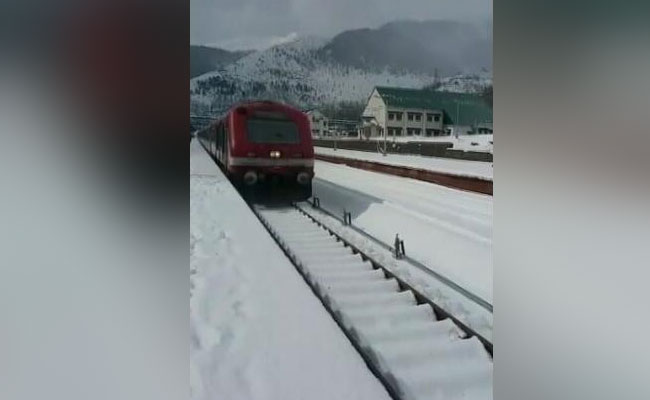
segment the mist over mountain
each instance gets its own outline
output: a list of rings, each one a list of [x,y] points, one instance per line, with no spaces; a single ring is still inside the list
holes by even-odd
[[[221,68],[233,62],[250,53],[250,51],[229,51],[221,49],[204,46],[198,46],[190,45],[190,78]]]
[[[230,52],[218,49],[196,48],[191,54],[192,74],[210,71],[192,79],[190,83],[191,107],[194,113],[219,113],[238,101],[258,99],[280,100],[300,107],[331,107],[340,104],[359,104],[364,102],[374,86],[395,86],[411,88],[433,87],[439,90],[462,92],[478,92],[491,83],[491,55],[492,47],[487,30],[483,31],[472,24],[444,21],[400,21],[387,24],[377,29],[360,29],[343,32],[331,39],[304,37],[263,50],[250,52]]]

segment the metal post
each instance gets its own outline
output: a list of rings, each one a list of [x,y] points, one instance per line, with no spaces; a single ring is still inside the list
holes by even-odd
[[[344,225],[351,225],[351,213],[344,210],[343,215],[343,219]]]
[[[394,254],[395,258],[400,258],[400,241],[399,236],[397,233],[394,242]]]
[[[405,255],[404,241],[399,238],[399,233],[398,235],[397,233],[394,242],[394,254],[395,258],[400,259],[402,259]]]

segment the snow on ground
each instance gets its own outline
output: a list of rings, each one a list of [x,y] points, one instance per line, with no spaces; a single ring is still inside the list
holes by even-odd
[[[486,134],[484,135],[459,135],[458,137],[452,136],[450,141],[453,143],[453,149],[458,150],[469,151],[473,151],[493,153],[493,134]]]
[[[460,160],[447,158],[419,156],[415,155],[389,154],[384,156],[380,153],[339,149],[335,150],[331,148],[315,147],[316,154],[327,155],[353,159],[371,161],[385,164],[415,168],[463,176],[473,177],[490,180],[493,180],[493,170],[492,163],[488,162]]]
[[[193,140],[190,145],[190,326],[190,374],[192,399],[262,399],[266,400],[317,399],[389,399],[388,395],[322,305],[197,141]]]
[[[319,197],[323,208],[341,216],[344,209],[351,212],[353,224],[386,243],[392,244],[397,232],[404,241],[407,254],[491,303],[493,275],[492,256],[492,197],[448,188],[420,181],[362,170],[341,165],[317,161],[315,167],[316,178],[313,184],[314,195]]]

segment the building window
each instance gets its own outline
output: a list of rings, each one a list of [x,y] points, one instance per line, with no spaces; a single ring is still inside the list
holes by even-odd
[[[393,120],[395,119],[395,114],[393,113],[388,113],[388,119],[392,121]]]
[[[421,130],[420,128],[416,128],[412,130],[414,131],[413,132],[414,134],[419,136],[420,134],[421,136]]]
[[[394,113],[397,121],[401,121],[402,120],[402,116],[403,116],[401,112],[397,112],[399,113]]]
[[[411,121],[421,121],[422,114],[420,113],[415,113],[411,112],[413,113],[407,113],[408,115],[408,120]]]
[[[407,136],[412,136],[414,131],[414,129],[412,128],[407,128]]]
[[[426,129],[426,136],[429,137],[434,135],[434,130],[432,129]]]
[[[439,122],[440,120],[440,115],[438,114],[427,114],[427,121],[430,122],[434,122],[432,121]]]
[[[388,132],[388,136],[401,136],[402,134],[402,128],[388,128],[387,131]]]

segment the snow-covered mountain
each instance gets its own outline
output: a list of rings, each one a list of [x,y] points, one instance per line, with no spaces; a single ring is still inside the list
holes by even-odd
[[[221,68],[221,67],[229,64],[250,53],[250,51],[235,51],[233,52],[221,49],[202,46],[194,46],[190,45],[190,79],[205,73]]]
[[[456,91],[478,91],[491,82],[491,74],[486,73],[456,76],[439,77],[437,69],[429,72],[410,70],[389,65],[371,66],[343,62],[332,57],[327,50],[333,41],[315,37],[303,37],[291,42],[275,46],[265,50],[251,53],[213,71],[194,78],[190,82],[191,107],[193,112],[202,113],[218,113],[226,109],[235,102],[252,99],[269,99],[283,101],[301,107],[320,107],[342,103],[360,103],[366,100],[374,86],[394,86],[416,88],[433,85],[443,90]],[[340,38],[336,44],[340,48]]]
[[[442,76],[450,76],[462,73],[469,74],[491,69],[492,61],[492,43],[489,25],[443,20],[430,20],[428,21],[397,21],[388,23],[376,29],[356,29],[343,32],[335,36],[321,51],[336,61],[349,65],[367,69],[388,68],[429,73],[439,72]]]

